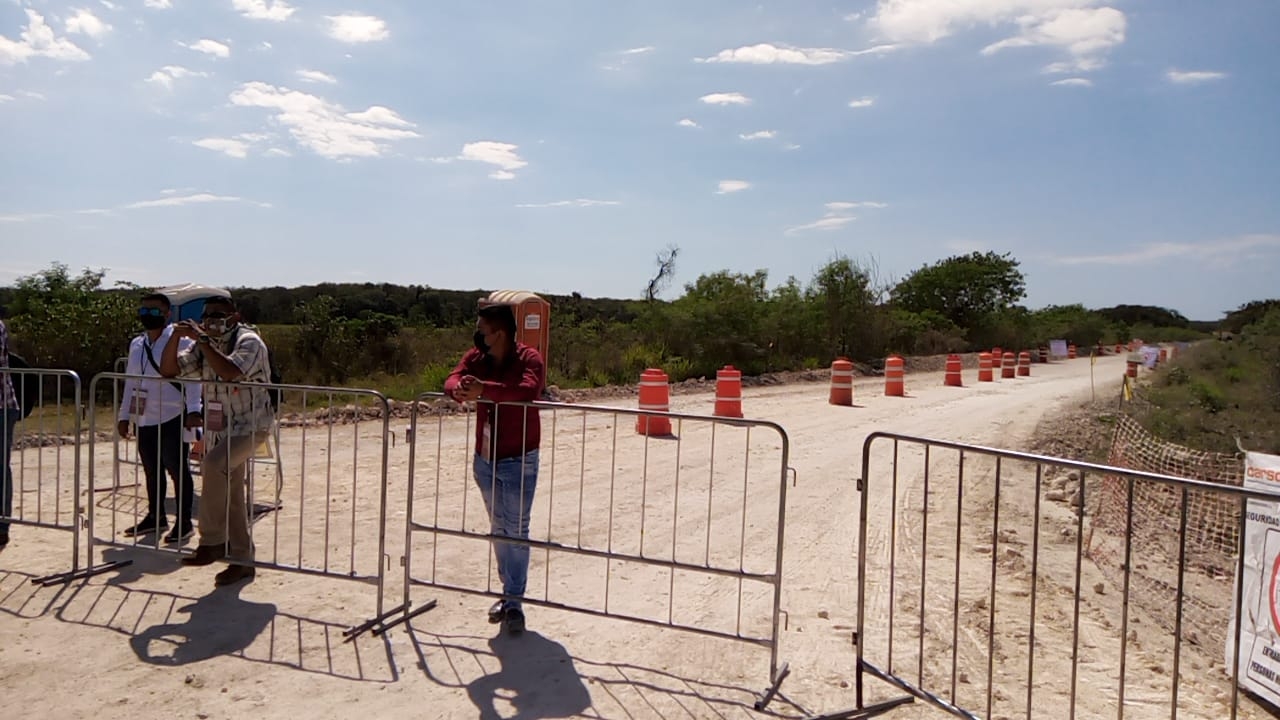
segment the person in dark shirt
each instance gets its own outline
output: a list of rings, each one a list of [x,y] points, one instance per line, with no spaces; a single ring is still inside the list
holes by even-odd
[[[531,510],[539,466],[540,420],[537,408],[505,405],[500,403],[536,401],[541,397],[545,384],[545,363],[537,350],[516,341],[516,319],[510,305],[486,305],[479,310],[473,348],[467,351],[445,382],[445,392],[459,402],[477,402],[477,425],[475,439],[474,475],[490,517],[492,536],[528,539]],[[489,610],[490,623],[505,623],[507,632],[515,635],[524,631],[525,621],[521,603],[526,587],[530,550],[528,545],[495,540],[494,547],[504,597]]]

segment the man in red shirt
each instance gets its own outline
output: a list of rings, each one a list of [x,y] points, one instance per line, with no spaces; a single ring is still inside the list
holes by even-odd
[[[516,342],[516,320],[511,305],[486,305],[479,310],[473,349],[468,350],[445,382],[445,392],[460,402],[477,402],[476,454],[474,460],[474,474],[490,517],[492,536],[528,539],[530,515],[539,466],[540,420],[537,408],[507,405],[501,403],[528,402],[540,399],[545,385],[545,364],[537,349]],[[526,587],[530,550],[528,545],[499,541],[493,543],[504,596],[489,611],[490,623],[504,623],[510,634],[522,633],[526,624],[521,603]]]

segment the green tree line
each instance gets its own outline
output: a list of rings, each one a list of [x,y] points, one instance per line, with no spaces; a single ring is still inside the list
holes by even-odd
[[[662,367],[674,380],[711,375],[729,363],[749,374],[827,366],[837,355],[873,365],[889,354],[932,354],[1000,347],[1031,349],[1061,338],[1086,348],[1140,337],[1148,342],[1203,338],[1203,331],[1177,312],[1159,307],[1128,305],[1093,310],[1077,304],[1030,310],[1023,305],[1027,287],[1017,259],[989,252],[957,255],[922,266],[898,282],[883,282],[873,264],[837,255],[805,281],[792,276],[772,285],[767,271],[706,273],[685,284],[679,296],[668,301],[656,297],[675,272],[676,247],[658,257],[658,272],[636,299],[587,298],[580,295],[544,295],[552,305],[548,381],[565,387],[632,382],[645,367]],[[373,385],[400,395],[437,388],[459,354],[468,347],[477,300],[488,292],[370,283],[231,289],[246,318],[260,327],[288,382]],[[87,269],[76,275],[59,262],[0,291],[15,349],[39,366],[72,368],[86,377],[111,368],[136,332],[134,309],[141,287],[104,287],[104,271]],[[1252,304],[1237,310],[1251,321],[1259,309]]]

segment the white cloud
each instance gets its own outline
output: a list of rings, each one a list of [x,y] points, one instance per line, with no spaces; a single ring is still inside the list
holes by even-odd
[[[224,59],[230,57],[230,46],[211,39],[202,39],[190,44],[184,44],[183,46],[192,50]]]
[[[739,139],[750,141],[750,140],[769,139],[776,137],[777,132],[773,130],[763,130],[750,133],[745,133],[739,134]]]
[[[144,5],[149,8],[156,9],[169,9],[173,6],[171,0],[144,0]]]
[[[109,0],[99,0],[100,4],[104,7],[108,9],[114,11],[119,7],[117,5]]]
[[[197,204],[222,203],[240,203],[265,208],[271,208],[272,204],[234,196],[226,196],[205,192],[196,192],[191,188],[161,190],[160,198],[129,203],[112,209],[102,208],[91,208],[72,211],[77,215],[113,215],[118,210],[133,210],[183,206]],[[48,213],[29,213],[13,215],[0,215],[0,223],[16,223],[47,219],[56,216]]]
[[[264,152],[264,156],[271,157],[289,157],[293,155],[288,150],[273,147],[268,149]]]
[[[518,208],[544,208],[567,207],[587,207],[610,206],[616,206],[622,204],[618,201],[611,201],[580,198],[572,200],[566,200],[544,203],[527,203],[514,205]]]
[[[46,99],[45,95],[41,93],[33,91],[23,90],[19,90],[18,94],[25,97],[38,100],[42,100]]]
[[[517,155],[518,146],[514,144],[492,141],[480,141],[465,144],[457,159],[479,162],[490,164],[499,167],[489,177],[493,179],[506,180],[514,179],[514,170],[526,167],[528,163]]]
[[[375,16],[355,14],[345,14],[337,16],[324,16],[330,23],[328,33],[331,38],[347,43],[357,43],[379,41],[385,39],[390,36],[385,21]]]
[[[27,214],[0,215],[0,223],[20,223],[41,220],[50,218],[52,215],[45,213],[25,213]]]
[[[283,0],[232,0],[233,8],[238,11],[244,16],[251,19],[266,20],[278,22],[287,20],[297,10]]]
[[[830,48],[808,48],[774,45],[767,43],[722,50],[714,56],[694,59],[698,62],[711,63],[822,65],[839,62],[859,55],[880,54],[896,49],[894,45],[881,45],[862,50],[852,51]]]
[[[338,159],[380,156],[386,148],[388,142],[419,137],[418,133],[407,128],[415,127],[389,109],[375,106],[358,113],[347,113],[343,107],[316,96],[260,82],[248,82],[230,94],[230,100],[236,106],[264,108],[273,112],[273,121],[287,128],[298,143],[324,157]]]
[[[749,97],[737,92],[732,92],[728,93],[713,93],[705,95],[699,98],[702,103],[715,105],[748,105],[751,101]]]
[[[302,69],[297,71],[298,77],[304,81],[308,82],[319,83],[333,84],[337,83],[336,78],[324,72],[315,70]]]
[[[152,83],[163,87],[167,89],[172,89],[174,84],[174,80],[186,77],[205,77],[208,73],[192,71],[182,66],[165,66],[159,70],[154,72],[147,78],[146,82]]]
[[[0,34],[0,65],[10,65],[25,62],[34,57],[44,57],[56,60],[69,61],[84,61],[90,58],[89,54],[67,39],[56,37],[52,28],[46,24],[42,15],[29,7],[25,10],[28,20],[27,25],[23,28],[17,41],[12,40]]]
[[[1086,78],[1074,77],[1076,78],[1067,78],[1051,82],[1050,85],[1054,86],[1093,87],[1093,82]]]
[[[121,206],[121,209],[145,209],[163,207],[173,207],[194,204],[219,203],[225,202],[232,203],[244,203],[270,209],[271,204],[254,201],[235,196],[224,196],[203,192],[189,195],[171,195],[157,199],[136,202]]]
[[[363,123],[405,128],[413,127],[413,124],[406,121],[391,109],[381,106],[372,106],[365,111],[347,114],[347,118]]]
[[[620,71],[635,58],[651,53],[656,49],[652,46],[644,46],[642,47],[636,47],[615,52],[608,53],[609,61],[601,65],[600,68],[608,71]]]
[[[1008,47],[1048,46],[1064,50],[1071,56],[1071,60],[1053,63],[1045,68],[1047,72],[1064,72],[1093,70],[1103,66],[1105,51],[1125,41],[1126,18],[1123,13],[1111,7],[1098,7],[1106,0],[953,0],[945,3],[932,0],[880,0],[869,25],[885,39],[897,42],[931,43],[954,34],[978,27],[1018,26],[1018,35],[987,46],[982,52],[988,55]]]
[[[729,194],[738,192],[751,188],[751,183],[741,180],[723,180],[718,183],[718,188],[716,194]]]
[[[1223,79],[1227,77],[1227,73],[1212,71],[1179,71],[1175,69],[1171,69],[1166,74],[1166,78],[1171,82],[1178,84],[1195,84]]]
[[[824,206],[827,212],[819,220],[785,229],[784,234],[791,235],[812,230],[823,231],[838,230],[856,220],[856,216],[850,215],[849,211],[857,208],[880,209],[887,207],[885,203],[873,201],[860,201],[856,202],[842,201],[827,202]]]
[[[1217,264],[1227,264],[1239,258],[1241,254],[1255,250],[1280,249],[1280,234],[1252,234],[1203,243],[1180,243],[1168,242],[1147,244],[1131,251],[1111,254],[1068,256],[1052,258],[1057,264],[1070,265],[1139,265],[1162,260],[1179,259],[1186,261],[1213,262]]]
[[[845,15],[843,18],[846,22],[855,22],[863,16],[864,12],[855,12],[850,14]]]
[[[840,216],[828,215],[816,221],[786,229],[785,233],[790,235],[805,231],[814,230],[835,230],[843,227],[857,218],[850,216]]]
[[[90,10],[81,8],[74,10],[72,15],[65,22],[66,31],[71,34],[83,34],[95,39],[98,39],[110,31],[112,27],[95,16]]]
[[[685,118],[678,121],[677,125],[681,127],[692,128],[699,128],[700,126],[697,122],[689,118]]]
[[[1096,8],[1067,8],[1037,16],[1023,16],[1016,20],[1022,31],[1017,35],[984,47],[981,54],[989,55],[1006,48],[1040,46],[1058,47],[1066,50],[1072,59],[1068,61],[1052,63],[1045,69],[1049,72],[1087,71],[1099,69],[1105,64],[1104,55],[1107,50],[1124,42],[1127,21],[1124,14],[1113,7]]]
[[[12,95],[4,94],[0,94],[0,102],[7,102],[11,101],[15,99]]]
[[[249,143],[241,139],[209,137],[193,141],[193,145],[206,149],[222,153],[231,157],[243,159],[247,156]]]
[[[864,108],[873,106],[875,101],[874,97],[865,96],[863,97],[854,99],[848,102],[848,106],[852,108]]]
[[[857,208],[882,209],[889,207],[886,203],[873,201],[862,201],[856,202],[839,201],[826,203],[824,206],[829,213],[837,213]]]

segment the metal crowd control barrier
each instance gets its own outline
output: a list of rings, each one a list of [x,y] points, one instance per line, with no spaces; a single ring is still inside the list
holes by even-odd
[[[207,394],[214,385],[239,393],[281,392],[281,408],[297,408],[299,413],[282,417],[277,411],[275,422],[245,460],[245,494],[243,506],[255,548],[253,567],[304,574],[357,580],[377,587],[376,614],[382,615],[387,565],[386,538],[389,405],[387,398],[374,390],[287,384],[243,383],[203,383],[198,380],[173,379],[182,385],[202,385]],[[143,548],[176,556],[186,553],[188,540],[168,540],[161,531],[122,538],[122,530],[137,523],[146,515],[145,478],[130,486],[119,483],[121,439],[114,428],[125,381],[170,382],[150,377],[102,372],[90,384],[91,397],[110,396],[112,454],[99,458],[96,417],[91,415],[88,478],[89,496],[106,489],[87,516],[88,556],[91,561],[98,546]],[[232,466],[231,447],[207,431],[204,464],[220,460]],[[274,503],[255,502],[259,485],[257,467],[269,466],[268,482]],[[219,476],[200,473],[193,516],[199,518],[199,499]],[[132,560],[117,560],[90,567],[92,574],[131,564]],[[102,464],[110,462],[111,487],[98,488]],[[162,468],[160,481],[172,488],[172,479]],[[239,502],[228,494],[224,512]],[[204,421],[210,422],[210,403],[205,403]]]
[[[112,487],[98,487],[95,492],[116,492],[120,490],[121,469],[125,467],[133,467],[133,484],[137,485],[140,483],[138,476],[144,466],[133,437],[113,445],[116,453],[114,479]],[[127,374],[128,357],[120,357],[114,361],[114,372],[120,375]],[[199,458],[194,445],[191,451],[192,471],[195,475],[199,475]]]
[[[769,649],[769,685],[757,700],[758,710],[767,706],[790,671],[778,662],[782,556],[790,438],[782,427],[771,422],[650,412],[644,415],[670,418],[675,435],[667,440],[633,433],[637,410],[543,402],[497,404],[496,414],[539,412],[542,432],[529,539],[509,541],[532,549],[525,604],[629,621],[746,643]],[[472,480],[477,431],[471,411],[455,416],[458,406],[438,392],[419,395],[412,410],[404,565],[405,602],[376,620],[376,635],[436,607],[435,599],[413,609],[411,589],[419,585],[499,599],[504,595],[493,568],[492,534],[482,497]],[[690,601],[691,583],[724,583],[725,597]],[[583,580],[588,564],[566,563],[564,555],[603,561],[603,575]],[[553,565],[580,573],[573,584],[557,574]],[[438,405],[433,423],[423,416],[431,402]],[[431,546],[418,552],[425,535]],[[750,512],[760,502],[762,513]]]
[[[47,586],[68,580],[79,572],[80,542],[78,527],[80,513],[80,445],[82,426],[82,390],[80,377],[72,370],[35,368],[0,368],[0,378],[9,377],[20,404],[31,402],[30,392],[35,394],[35,405],[30,415],[9,427],[4,427],[4,416],[0,414],[0,431],[14,439],[9,458],[11,508],[7,516],[0,506],[0,518],[12,525],[22,525],[70,531],[72,537],[71,570],[32,579],[33,583]],[[71,398],[70,407],[64,401],[69,393]],[[3,492],[3,476],[0,476],[0,492]],[[68,448],[71,458],[65,458]]]
[[[1279,508],[1280,495],[1084,462],[889,433],[872,433],[864,442],[859,509],[855,708],[817,716],[824,719],[873,717],[916,700],[960,718],[1179,717],[1239,717],[1240,657],[1223,662],[1228,637],[1240,648],[1241,618],[1231,619],[1232,598],[1240,596],[1244,571],[1243,545],[1246,501],[1258,500]],[[1188,506],[1203,506],[1210,496],[1231,511],[1225,525],[1241,540],[1221,567],[1188,550],[1202,528],[1189,526]],[[1125,497],[1101,509],[1121,519],[1122,530],[1111,537],[1115,561],[1111,566],[1099,559],[1095,534],[1092,551],[1085,551],[1086,520],[1100,509],[1090,500],[1102,482]],[[1191,631],[1189,608],[1207,601],[1219,643]],[[1134,509],[1135,487],[1160,491],[1167,507]],[[876,678],[908,695],[870,701],[866,678]]]

